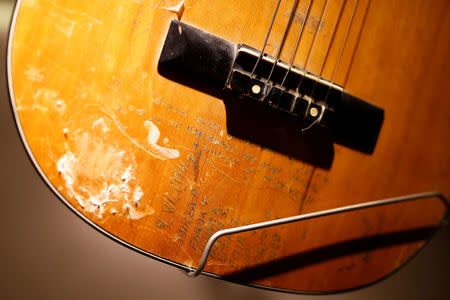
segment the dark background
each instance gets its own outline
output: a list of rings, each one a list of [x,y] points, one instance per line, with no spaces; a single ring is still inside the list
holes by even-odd
[[[313,296],[293,295],[247,287],[201,276],[195,279],[189,278],[176,269],[134,252],[105,237],[74,214],[48,189],[28,158],[17,131],[11,110],[6,77],[6,42],[14,0],[0,0],[0,186],[2,193],[0,204],[0,299],[224,299],[333,299],[449,299],[450,289],[449,271],[450,267],[450,226],[440,230],[425,249],[408,265],[387,279],[373,286],[356,291],[328,296]]]

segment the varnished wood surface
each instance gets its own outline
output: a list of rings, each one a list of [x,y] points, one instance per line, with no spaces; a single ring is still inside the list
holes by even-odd
[[[21,2],[12,45],[12,70],[13,102],[28,145],[44,174],[67,201],[88,218],[113,235],[147,252],[187,266],[196,266],[208,236],[217,229],[413,192],[437,189],[449,194],[448,90],[449,64],[448,59],[449,7],[444,0],[425,7],[418,1],[371,1],[363,21],[368,3],[361,0],[335,81],[357,96],[369,100],[385,109],[385,121],[375,152],[369,156],[335,144],[331,169],[324,169],[228,135],[226,121],[227,111],[223,101],[160,77],[155,68],[170,19],[177,16],[165,8],[177,5],[177,1],[113,1],[107,2],[34,0]],[[323,292],[352,288],[377,280],[399,266],[418,249],[421,229],[437,224],[444,208],[436,201],[422,202],[376,209],[250,233],[220,240],[206,271],[276,288]],[[276,1],[186,1],[182,20],[236,43],[245,43],[256,48],[262,45]],[[304,65],[316,28],[320,30],[307,70],[318,74],[341,2],[330,0],[323,22],[319,22],[324,1],[314,1],[311,14],[295,65]],[[322,76],[331,77],[353,2],[348,0]],[[291,4],[284,0],[267,51],[275,54]],[[410,229],[407,235],[390,234],[373,249],[349,240]],[[299,23],[292,27],[282,58],[288,61]],[[307,3],[301,0],[296,20],[301,22]]]

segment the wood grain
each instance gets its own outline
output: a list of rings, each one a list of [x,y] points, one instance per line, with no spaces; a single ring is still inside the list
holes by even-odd
[[[157,62],[170,21],[178,16],[166,8],[176,6],[179,1],[74,1],[25,0],[20,2],[11,53],[13,102],[27,144],[44,175],[71,206],[112,235],[146,252],[182,265],[196,267],[208,237],[219,229],[408,193],[438,190],[449,196],[450,149],[449,62],[450,9],[448,1],[434,1],[432,6],[419,1],[359,1],[354,19],[335,81],[353,94],[385,109],[385,120],[374,154],[364,154],[336,144],[332,146],[332,162],[330,168],[322,168],[306,159],[300,159],[251,142],[228,132],[231,111],[226,101],[171,81],[157,74]],[[206,271],[237,281],[275,288],[307,292],[327,292],[354,288],[379,280],[406,262],[420,247],[429,232],[442,218],[444,207],[435,199],[344,214],[220,239],[211,256]],[[251,1],[187,0],[181,20],[233,42],[261,48],[277,1],[259,0]],[[345,6],[321,76],[331,80],[354,1],[330,1],[321,21],[325,1],[314,1],[294,64],[317,74],[320,70],[339,10]],[[273,56],[277,51],[292,3],[283,0],[266,51]],[[282,55],[282,60],[289,61],[308,2],[300,1]],[[263,133],[285,145],[290,137],[282,126]],[[308,144],[297,148],[293,142],[289,153],[307,153],[317,151]],[[317,29],[318,37],[305,66]],[[262,127],[256,122],[251,130],[258,131]]]

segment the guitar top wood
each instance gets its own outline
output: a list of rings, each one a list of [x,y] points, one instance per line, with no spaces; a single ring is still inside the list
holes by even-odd
[[[158,61],[171,20],[175,18],[236,44],[245,44],[257,49],[262,48],[277,2],[273,0],[185,0],[86,1],[18,0],[9,43],[9,82],[13,108],[22,138],[38,170],[55,193],[80,216],[111,237],[141,252],[181,268],[197,267],[207,240],[216,230],[405,194],[434,190],[450,195],[450,88],[450,42],[450,3],[446,1],[358,1],[347,39],[346,35],[355,2],[351,0],[313,0],[294,62],[295,66],[330,80],[342,87],[348,92],[384,109],[384,122],[373,153],[367,154],[334,142],[333,138],[317,130],[302,132],[264,110],[258,110],[241,98],[232,96],[221,97],[169,79],[158,73]],[[215,244],[205,270],[208,274],[243,283],[290,291],[320,293],[352,289],[372,283],[392,273],[416,253],[443,217],[444,207],[437,198],[353,212],[224,237]],[[265,50],[268,55],[276,56],[293,1],[282,1]],[[289,61],[309,3],[303,0],[298,3],[280,59]],[[344,40],[342,58],[336,67]]]

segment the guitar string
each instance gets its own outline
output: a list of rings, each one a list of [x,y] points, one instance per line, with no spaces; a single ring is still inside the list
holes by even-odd
[[[348,74],[350,73],[351,65],[358,46],[362,30],[364,26],[367,15],[371,1],[372,0],[369,0],[364,14],[363,19],[358,35],[356,45],[353,51],[349,68],[346,75],[345,80],[343,86],[346,82],[348,78]],[[316,170],[316,169],[315,165],[313,168],[304,193],[302,197],[302,200],[299,208],[299,212],[301,212],[302,211],[305,200],[307,198],[308,192],[310,188],[311,182]],[[356,9],[357,4],[359,0],[356,0],[355,3],[352,14],[351,19],[349,23],[349,27],[347,29],[346,35],[341,49],[340,52],[339,56],[341,56],[345,44],[347,39]],[[336,65],[335,70],[336,72],[337,67]],[[335,73],[334,71],[333,74]]]
[[[281,2],[281,0],[278,0],[278,2],[273,16],[271,22],[268,32],[266,35],[264,43],[260,54],[253,68],[251,75],[252,78],[254,78],[255,73],[256,69],[260,62],[264,54],[264,51],[266,47],[274,22]]]
[[[285,41],[290,24],[294,15],[298,0],[295,0],[290,15],[289,20],[285,29],[281,43],[275,60],[268,78],[266,82],[269,82],[275,67],[279,60],[279,56]],[[337,62],[333,71],[331,82],[333,82],[342,57],[343,50],[345,46],[357,6],[359,0],[356,0],[353,9],[349,24],[339,53]],[[290,61],[289,68],[282,80],[282,85],[283,85],[292,66],[295,55],[298,49],[299,42],[301,38],[311,5],[312,0],[310,0],[305,15],[300,32],[298,36],[295,48]],[[251,76],[254,77],[254,73],[264,54],[264,51],[278,11],[281,1],[279,0],[276,7],[268,32],[266,36],[262,50],[253,68]],[[333,33],[327,48],[325,56],[320,68],[319,78],[323,72],[323,68],[327,59],[331,45],[335,35],[337,26],[341,17],[346,1],[345,0],[340,10],[339,16],[334,26]],[[327,0],[323,9],[318,27],[315,33],[314,39],[303,68],[306,69],[311,57],[312,52],[316,42],[320,25],[321,24],[328,5],[328,0]],[[316,121],[306,128],[302,129],[303,131],[309,129],[321,119],[321,115]],[[331,87],[329,87],[324,103],[326,104]],[[316,80],[311,95],[312,96],[315,90],[317,84]],[[301,86],[304,76],[301,79],[297,89]],[[361,29],[358,35],[358,42],[360,37]],[[354,50],[351,61],[353,62]],[[367,14],[368,4],[364,20]],[[345,82],[347,81],[348,75],[347,73]],[[323,114],[323,108],[321,114]],[[291,106],[293,107],[295,103]]]
[[[343,43],[342,43],[338,58],[337,62],[332,75],[330,82],[333,82],[337,73],[338,67],[339,67],[345,45],[346,45],[350,30],[353,23],[354,18],[359,1],[360,0],[356,0],[354,5],[352,13],[349,24],[347,28]],[[326,99],[325,102],[326,104]]]
[[[282,81],[281,86],[283,86],[287,77],[293,66],[293,62],[298,49],[299,44],[302,36],[303,35],[304,27],[305,26],[313,0],[310,0],[306,11],[304,19],[302,23],[301,29],[298,35],[295,47],[289,63],[289,68],[286,73]]]
[[[281,83],[281,87],[284,87],[284,84],[293,66],[293,62],[298,49],[301,38],[303,34],[304,29],[309,13],[313,0],[310,0],[302,23],[300,31],[298,35],[295,47],[289,63],[289,67],[285,74]],[[279,93],[276,102],[278,102],[281,97],[281,93]],[[291,110],[292,110],[293,102],[292,103],[290,109]]]
[[[312,51],[315,46],[316,40],[317,40],[318,32],[323,21],[323,18],[329,2],[329,0],[326,0],[326,2],[323,9],[321,13],[320,19],[317,28],[316,32],[315,30],[313,41],[308,53],[306,60],[302,68],[306,73],[308,73],[310,73],[306,71],[312,52]],[[296,89],[299,94],[298,90],[300,87],[304,79],[305,76],[306,78],[306,74],[305,75],[301,77],[299,84],[298,84]],[[294,101],[292,105],[292,109],[295,105],[296,101]],[[305,114],[306,116],[306,111]]]
[[[344,39],[340,49],[336,65],[335,66],[330,82],[334,83],[333,82],[337,73],[337,71],[339,67],[345,46],[346,45],[350,30],[353,23],[354,18],[359,1],[360,0],[355,0],[352,13],[349,24],[348,25]],[[328,89],[324,102],[324,105],[326,105],[330,91],[331,91],[331,85]]]
[[[333,82],[342,57],[343,51],[347,42],[348,36],[352,26],[356,10],[359,0],[355,0],[352,11],[348,26],[347,27],[344,38],[339,51],[337,62],[336,62],[330,82]],[[308,130],[321,121],[323,117],[325,110],[325,106],[327,102],[329,94],[331,90],[331,86],[329,86],[325,97],[322,106],[319,117],[307,127],[302,129],[302,131]],[[322,63],[321,72],[320,70],[319,77],[320,77],[327,58],[327,55]],[[315,81],[311,94],[311,97],[313,97],[317,83],[317,81]],[[347,1],[345,0],[342,8],[344,7]],[[329,47],[326,53],[328,54]],[[331,40],[329,45],[331,47]],[[335,34],[336,28],[333,34]],[[341,8],[341,14],[342,10]]]
[[[321,24],[322,24],[328,4],[328,0],[327,0],[322,11],[320,19],[317,30],[316,30],[314,38],[313,43],[309,51],[307,58],[303,67],[305,71],[307,66],[317,39],[319,29]],[[316,168],[314,165],[312,168],[310,177],[308,178],[307,185],[304,192],[302,197],[299,209],[300,214],[302,210],[310,188],[312,181],[313,178],[315,174]],[[297,92],[300,87],[306,74],[301,78],[300,82],[297,87]],[[309,101],[308,109],[306,110],[305,115],[305,117],[308,112],[308,111],[311,101]],[[295,101],[292,106],[292,108],[294,107],[295,103]],[[303,128],[302,131],[304,131]]]
[[[334,41],[336,35],[337,29],[339,26],[345,6],[348,0],[344,0],[342,4],[337,18],[333,26],[333,30],[329,41],[327,47],[325,54],[318,72],[317,74],[319,79],[321,78],[325,64],[328,58],[328,57],[332,44]],[[318,81],[315,81],[314,84],[311,94],[311,98],[313,97],[317,84]]]
[[[342,53],[346,43],[353,19],[358,1],[356,0],[353,10],[350,22],[349,21],[349,26],[345,35],[343,44],[342,44],[337,63],[333,72],[332,81],[333,81],[342,56]],[[320,25],[322,23],[324,15],[328,5],[328,0],[327,0],[321,15],[318,27],[315,33],[313,43],[310,49],[305,63],[303,67],[305,70],[308,65],[313,50],[315,46]],[[301,212],[303,205],[308,193],[309,188],[309,184],[305,190],[300,207]],[[322,63],[321,70],[319,76],[322,73],[324,64],[328,55],[329,49],[332,39],[330,39],[330,43],[325,56],[324,62]],[[315,173],[315,167],[313,167],[308,183],[311,183],[311,181]],[[333,33],[333,38],[335,33],[339,18],[336,22]],[[299,88],[304,78],[303,76],[297,88]],[[341,8],[341,14],[346,2],[344,2]],[[293,55],[295,56],[296,48]],[[306,22],[306,14],[304,22]],[[292,62],[289,64],[292,65]],[[358,38],[359,41],[359,35]],[[303,28],[303,23],[302,28]],[[326,104],[326,99],[325,102]]]
[[[268,77],[266,80],[266,83],[270,83],[269,82],[273,74],[273,72],[277,64],[278,64],[282,49],[285,43],[290,26],[290,25],[295,14],[296,8],[298,4],[299,0],[294,0],[290,13],[289,18],[284,31],[275,59]]]
[[[371,0],[368,0],[368,2],[366,8],[358,34],[356,40],[355,46],[352,53],[350,60],[349,66],[344,79],[342,86],[344,87],[346,84],[348,80],[350,72],[351,69],[353,64],[355,55],[360,42],[360,40],[363,28],[365,27],[365,24],[370,6],[371,4]]]

